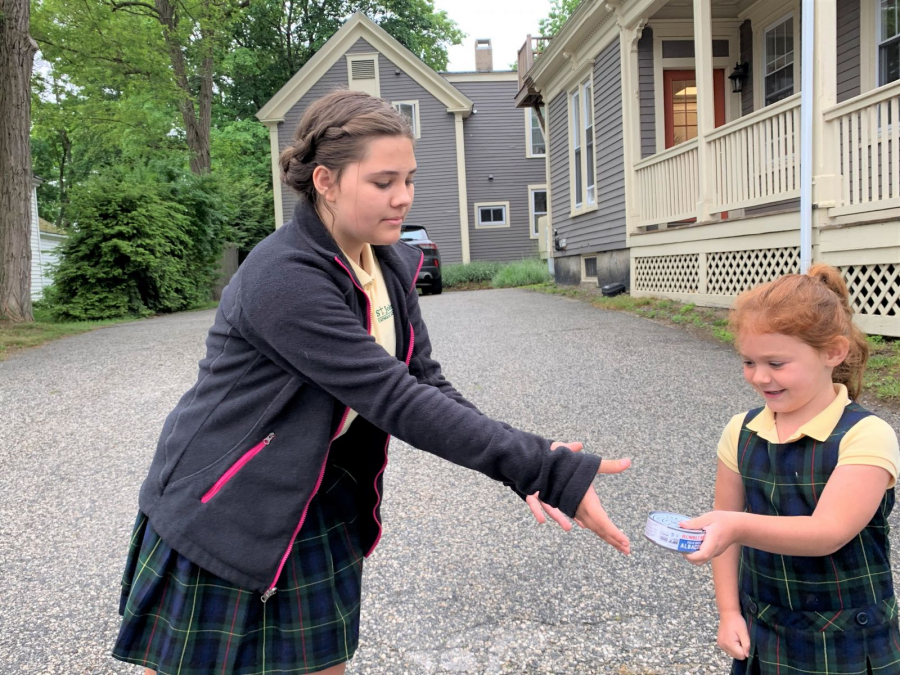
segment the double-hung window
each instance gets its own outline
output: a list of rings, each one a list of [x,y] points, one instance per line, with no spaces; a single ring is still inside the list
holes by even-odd
[[[574,91],[570,92],[572,177],[571,184],[573,204],[575,211],[596,205],[596,175],[595,166],[593,92],[592,81],[589,76]]]
[[[535,110],[530,107],[526,109],[526,129],[527,157],[542,157],[546,155],[546,142],[543,128],[541,127],[540,120]],[[542,106],[542,115],[545,115],[545,111]]]
[[[421,135],[420,130],[419,101],[397,101],[392,103],[392,106],[405,117],[409,122],[415,138],[420,138]]]
[[[531,229],[530,234],[531,238],[537,238],[539,235],[539,219],[548,214],[547,191],[545,185],[539,186],[529,186],[530,218],[531,224]]]
[[[764,33],[764,104],[767,106],[790,96],[794,94],[794,20],[792,14],[766,29]]]
[[[877,36],[878,48],[878,85],[881,86],[896,81],[900,78],[900,0],[878,0]]]

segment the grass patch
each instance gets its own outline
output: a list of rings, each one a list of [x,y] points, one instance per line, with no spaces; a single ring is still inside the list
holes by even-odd
[[[869,336],[870,357],[865,375],[864,389],[881,400],[900,405],[900,340],[885,338],[881,336]]]
[[[492,288],[504,288],[524,286],[548,282],[551,279],[545,262],[534,258],[509,263],[499,262],[479,261],[463,264],[448,265],[442,269],[443,288],[447,290],[476,290]]]
[[[493,277],[503,267],[505,263],[495,262],[476,261],[472,263],[448,265],[442,269],[442,280],[444,288],[457,288],[475,284],[482,284],[488,288]]]
[[[0,320],[0,361],[4,360],[13,352],[42,345],[50,341],[91,331],[107,326],[138,320],[133,317],[95,321],[68,322],[55,320],[50,312],[38,302],[33,309],[34,323],[14,323]],[[200,304],[188,311],[211,309],[218,306],[218,301]]]
[[[684,304],[669,300],[652,298],[633,298],[626,294],[608,298],[602,296],[598,290],[576,287],[558,286],[552,283],[531,286],[530,290],[571,298],[586,302],[597,308],[624,312],[684,328],[695,334],[729,344],[734,344],[734,336],[728,331],[727,310],[697,307],[693,304]],[[870,347],[870,357],[864,380],[864,393],[894,407],[900,406],[900,340],[875,335],[867,337]]]
[[[498,271],[491,281],[493,288],[505,288],[525,286],[549,282],[551,278],[546,263],[538,259],[527,259],[507,264]]]

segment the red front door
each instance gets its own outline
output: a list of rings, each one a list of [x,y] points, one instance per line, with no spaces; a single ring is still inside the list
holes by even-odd
[[[664,79],[665,147],[669,148],[697,136],[697,88],[695,70],[664,70]],[[725,124],[725,91],[724,84],[725,74],[723,69],[715,69],[713,73],[715,127]]]

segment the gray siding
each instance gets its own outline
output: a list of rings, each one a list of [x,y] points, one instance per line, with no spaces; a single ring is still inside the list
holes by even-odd
[[[556,255],[578,255],[586,253],[621,249],[625,247],[625,206],[623,132],[619,43],[616,41],[601,52],[595,61],[593,74],[596,148],[596,166],[598,210],[570,219],[568,121],[568,104],[564,93],[551,102],[551,170],[553,226],[567,242],[567,250]]]
[[[378,55],[381,95],[386,101],[419,100],[421,137],[416,144],[417,171],[415,200],[406,223],[425,225],[431,237],[440,247],[442,258],[446,263],[460,262],[462,258],[459,218],[454,116],[446,112],[446,106],[383,55]],[[309,104],[334,90],[347,87],[347,64],[342,55],[320,80],[294,105],[279,128],[279,144],[282,149],[291,142],[295,128]],[[297,197],[288,187],[282,187],[282,203],[285,223],[290,220]],[[361,38],[349,49],[348,53],[378,51],[369,43]]]
[[[747,77],[744,82],[741,96],[742,100],[742,116],[752,113],[754,109],[753,82],[753,69],[754,65],[753,54],[753,41],[752,26],[750,20],[745,20],[741,25],[739,30],[740,36],[740,62],[749,64],[749,69]]]
[[[544,158],[526,158],[525,116],[523,110],[515,107],[514,100],[518,87],[517,81],[507,82],[477,82],[455,83],[456,87],[472,100],[477,111],[465,121],[465,137],[470,249],[472,260],[516,260],[537,255],[537,240],[530,237],[528,184],[546,184],[546,166]],[[509,213],[510,227],[497,229],[475,229],[477,215],[474,211],[475,202],[510,202]]]
[[[639,92],[641,139],[641,154],[642,158],[648,157],[656,153],[656,137],[654,74],[653,36],[652,29],[648,27],[644,29],[638,44]]]
[[[379,60],[381,96],[387,101],[418,100],[421,138],[416,141],[416,157],[418,169],[415,180],[415,200],[406,222],[425,226],[432,240],[438,244],[442,259],[446,264],[462,262],[462,258],[454,115],[447,112],[447,107],[396,65],[382,55]]]
[[[860,0],[837,0],[837,90],[837,101],[841,102],[859,95],[860,89]]]
[[[559,230],[561,234],[569,226],[570,198],[569,165],[569,124],[567,94],[562,92],[548,104],[547,120],[550,128],[550,143],[548,148],[549,154],[551,223],[554,230]],[[555,252],[556,256],[565,255],[565,252]]]

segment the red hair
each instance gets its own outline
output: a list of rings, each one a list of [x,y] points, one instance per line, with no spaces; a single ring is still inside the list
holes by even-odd
[[[789,274],[742,293],[735,302],[730,312],[729,325],[738,342],[743,332],[766,333],[778,333],[798,338],[815,349],[822,350],[832,346],[837,338],[846,337],[850,346],[847,358],[833,370],[833,382],[845,384],[851,398],[856,400],[862,388],[863,375],[869,355],[869,347],[865,335],[852,321],[853,311],[850,306],[848,289],[839,271],[830,265],[820,263],[812,266],[805,275]]]

